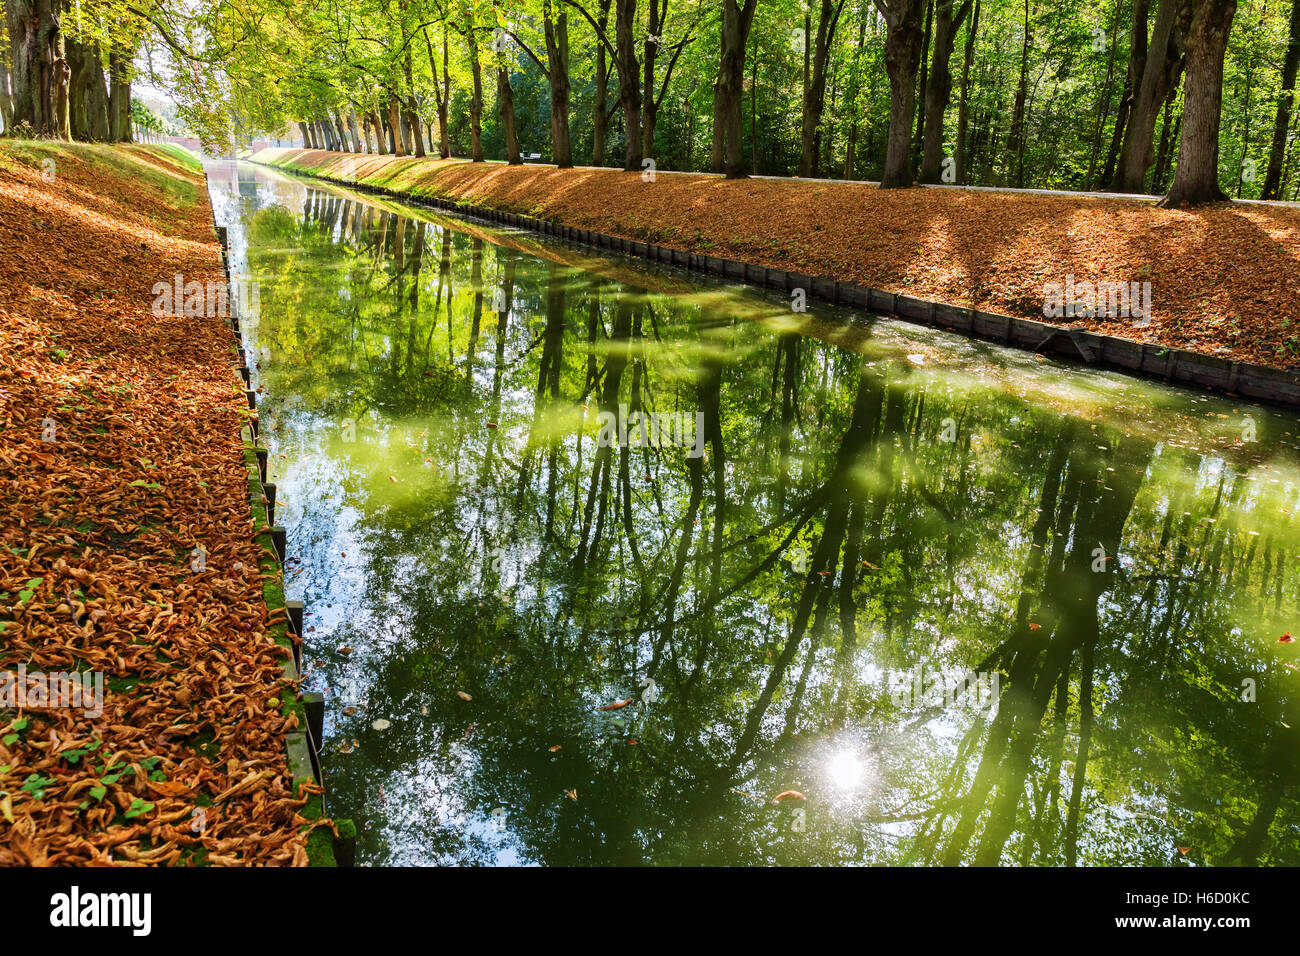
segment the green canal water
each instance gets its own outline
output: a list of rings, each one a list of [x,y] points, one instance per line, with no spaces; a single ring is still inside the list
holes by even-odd
[[[1300,864],[1297,755],[1300,742],[1300,646],[1280,639],[1297,628],[1297,420],[1259,407],[1047,359],[812,301],[800,314],[787,298],[286,177],[259,167],[218,163],[209,168],[217,219],[230,227],[235,272],[259,284],[260,312],[243,320],[281,523],[288,528],[288,596],[306,601],[306,685],[327,695],[324,761],[329,813],[358,823],[358,861],[373,864]]]

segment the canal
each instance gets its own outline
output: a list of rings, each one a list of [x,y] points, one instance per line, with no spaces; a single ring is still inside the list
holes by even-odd
[[[1296,630],[1299,460],[1295,417],[810,301],[805,312],[789,298],[286,176],[261,167],[217,162],[208,167],[214,210],[232,240],[232,271],[257,284],[259,310],[242,321],[280,522],[288,528],[287,595],[307,602],[303,686],[326,694],[324,765],[329,813],[357,821],[359,862],[374,864],[1300,864],[1300,696]]]

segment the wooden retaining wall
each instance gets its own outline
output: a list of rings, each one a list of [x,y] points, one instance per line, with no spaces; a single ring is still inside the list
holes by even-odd
[[[215,223],[215,210],[213,224],[221,249],[221,258],[231,315],[230,324],[234,338],[235,363],[245,389],[248,415],[243,431],[250,505],[256,542],[263,548],[259,563],[268,615],[268,638],[289,651],[283,663],[284,680],[295,684],[301,679],[303,621],[304,603],[285,599],[284,566],[287,555],[287,530],[275,523],[276,485],[267,481],[268,449],[260,444],[259,424],[256,412],[256,391],[251,388],[251,372],[248,366],[238,315],[234,313],[227,229]],[[282,714],[297,713],[299,729],[287,733],[285,743],[287,761],[295,794],[299,794],[303,784],[324,786],[321,759],[324,707],[322,694],[300,692],[293,698],[282,701]],[[351,820],[334,820],[339,836],[335,837],[323,828],[314,829],[308,839],[308,859],[311,866],[352,866],[355,854],[356,830]],[[319,820],[327,814],[323,794],[313,794],[299,813],[307,820]]]

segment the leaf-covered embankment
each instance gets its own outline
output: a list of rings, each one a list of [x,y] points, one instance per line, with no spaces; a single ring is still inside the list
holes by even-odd
[[[248,411],[232,365],[233,335],[221,315],[153,314],[153,283],[222,279],[202,170],[163,149],[8,142],[0,146],[0,489],[4,500],[0,534],[0,672],[102,672],[105,678],[101,715],[79,708],[0,709],[0,865],[118,863],[305,864],[304,795],[291,793],[284,736],[299,718],[281,712],[293,692],[282,676],[283,649],[267,640],[268,619],[249,507],[248,475],[239,431]]]
[[[264,149],[252,158],[282,168],[551,219],[566,225],[816,276],[827,276],[921,298],[1042,320],[1046,284],[1073,281],[1150,283],[1152,312],[1150,325],[1125,318],[1080,319],[1075,324],[1101,333],[1281,368],[1300,367],[1300,207],[1238,203],[1167,211],[1141,200],[952,189],[882,190],[860,183],[759,179],[731,180],[699,174],[660,173],[649,183],[638,173],[604,169],[498,164],[292,149]]]

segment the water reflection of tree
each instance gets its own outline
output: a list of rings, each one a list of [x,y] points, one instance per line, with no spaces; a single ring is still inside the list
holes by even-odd
[[[378,601],[401,594],[407,638],[387,648],[369,681],[377,705],[396,715],[419,700],[430,719],[336,770],[335,798],[371,804],[365,781],[433,760],[470,812],[510,805],[514,830],[539,860],[768,859],[775,837],[771,817],[731,791],[775,786],[818,740],[866,727],[879,771],[863,818],[812,833],[788,858],[995,863],[1168,862],[1175,837],[1214,862],[1296,861],[1294,778],[1294,692],[1269,653],[1231,634],[1248,613],[1275,619],[1295,609],[1289,526],[1264,513],[1283,507],[1228,466],[1208,481],[1203,459],[1100,424],[1031,407],[1001,392],[952,389],[887,357],[857,355],[790,331],[770,336],[758,325],[507,250],[451,227],[311,192],[285,261],[280,314],[262,310],[280,354],[315,356],[312,366],[282,368],[271,392],[316,394],[320,409],[379,409],[391,423],[418,422],[418,456],[437,461],[452,483],[396,502],[372,492],[358,497],[377,542],[368,569]],[[994,720],[897,707],[863,673],[918,665],[1002,671],[1002,702]],[[706,456],[667,449],[596,446],[590,423],[622,405],[630,411],[703,412]],[[592,705],[633,692],[644,676],[663,688],[653,719],[617,731]],[[475,687],[481,730],[463,743],[464,717],[446,688]],[[1234,698],[1242,674],[1261,674],[1259,707],[1245,710]],[[1115,822],[1112,811],[1144,805],[1160,823]],[[470,782],[452,772],[467,747],[478,763]],[[499,288],[503,305],[485,332],[484,299]],[[555,801],[575,781],[584,781],[581,808]],[[952,741],[929,731],[936,719],[962,723]],[[511,551],[504,571],[487,559],[493,544]],[[572,740],[561,761],[546,754],[557,738]],[[1180,754],[1170,730],[1199,746]],[[809,549],[802,573],[790,556]],[[951,419],[955,441],[937,439]]]

